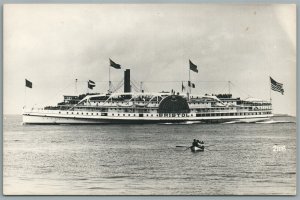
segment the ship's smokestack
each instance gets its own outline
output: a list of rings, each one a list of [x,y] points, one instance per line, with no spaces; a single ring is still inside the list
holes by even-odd
[[[131,92],[130,79],[130,69],[126,69],[124,72],[124,91],[125,93],[129,92],[127,93]]]

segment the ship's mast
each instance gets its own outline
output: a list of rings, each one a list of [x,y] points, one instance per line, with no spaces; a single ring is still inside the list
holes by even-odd
[[[87,81],[87,95],[89,92],[89,81]]]
[[[270,99],[270,103],[272,103],[272,96],[270,95],[272,94],[271,90],[272,92],[271,87],[272,89],[271,81],[270,80],[271,76],[269,76],[269,87],[270,91],[269,95]]]
[[[110,74],[110,70],[111,66],[109,66],[109,86],[108,93],[111,93],[111,85]]]
[[[190,99],[191,87],[190,74],[190,65],[189,68],[189,76],[188,85],[187,96],[188,102]]]
[[[24,109],[26,107],[27,103],[26,89],[26,85],[25,84],[24,97]]]
[[[190,100],[189,96],[189,92],[191,95],[191,89],[192,87],[195,88],[195,86],[191,81],[191,70],[197,73],[198,73],[197,65],[193,64],[190,59],[189,62],[189,78],[188,85],[189,87],[188,100]]]
[[[140,92],[143,92],[143,82],[141,80],[140,85]]]
[[[76,77],[75,82],[75,95],[77,95],[77,83],[78,79]]]
[[[190,66],[189,69],[189,80],[188,84],[189,88],[189,93],[191,93],[191,85],[190,72]]]

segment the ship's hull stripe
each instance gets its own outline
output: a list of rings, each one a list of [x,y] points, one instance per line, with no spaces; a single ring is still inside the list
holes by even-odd
[[[266,116],[266,115],[262,116],[234,117],[230,116],[226,117],[200,117],[178,118],[156,118],[152,117],[152,118],[143,117],[142,119],[137,117],[132,117],[130,118],[126,117],[122,118],[118,117],[113,118],[111,117],[105,117],[95,116],[94,118],[90,117],[81,117],[59,116],[39,115],[27,114],[23,114],[23,122],[26,124],[100,124],[123,123],[133,123],[137,124],[150,123],[168,123],[172,122],[173,123],[191,121],[196,121],[210,123],[220,123],[224,122],[249,120],[250,121],[260,121],[268,119],[270,115]]]

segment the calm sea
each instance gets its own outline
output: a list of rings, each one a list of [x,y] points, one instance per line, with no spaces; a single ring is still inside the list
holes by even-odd
[[[11,194],[90,195],[204,195],[233,195],[296,194],[296,119],[292,117],[275,117],[266,123],[206,124],[167,124],[143,125],[21,125],[22,120],[21,116],[4,116],[4,131],[3,140],[4,144],[3,165],[3,188],[5,194]],[[179,145],[190,146],[194,138],[203,140],[208,147],[206,151],[194,153],[184,147],[175,147]]]

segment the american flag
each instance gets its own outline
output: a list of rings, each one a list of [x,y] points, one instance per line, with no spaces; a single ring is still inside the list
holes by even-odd
[[[276,82],[273,78],[272,80],[272,77],[270,77],[271,85],[271,89],[275,91],[280,92],[283,96],[284,92],[283,85],[284,84]]]
[[[191,70],[197,73],[198,73],[197,65],[195,65],[195,64],[190,61],[192,60],[189,60],[190,67],[190,71]]]

